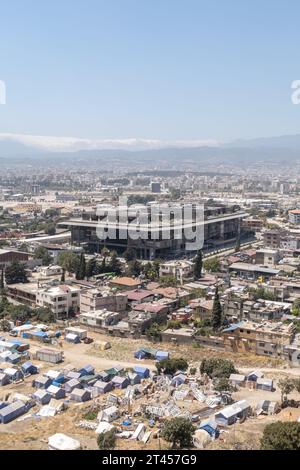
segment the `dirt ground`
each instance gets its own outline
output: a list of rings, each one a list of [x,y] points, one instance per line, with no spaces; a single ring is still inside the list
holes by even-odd
[[[280,402],[280,391],[276,388],[276,384],[279,378],[289,375],[300,375],[300,369],[289,369],[283,361],[273,361],[268,358],[220,352],[213,350],[201,348],[196,348],[191,345],[176,345],[168,343],[159,343],[155,345],[147,341],[108,337],[95,333],[89,333],[96,340],[105,340],[111,343],[112,348],[104,351],[97,350],[93,345],[62,343],[65,357],[64,363],[57,365],[41,362],[36,360],[32,361],[39,366],[41,373],[47,370],[65,368],[69,366],[78,368],[90,363],[99,371],[117,365],[128,368],[138,365],[145,365],[155,371],[155,360],[143,360],[139,361],[134,358],[134,352],[141,346],[152,347],[169,351],[172,357],[181,356],[187,359],[190,364],[199,367],[201,360],[208,357],[221,357],[233,360],[236,368],[245,373],[255,369],[262,369],[267,377],[275,379],[275,391],[269,392],[242,388],[232,394],[235,400],[247,399],[254,410],[260,400],[265,399]],[[39,418],[35,416],[25,419],[17,420],[5,425],[0,425],[0,449],[48,449],[48,436],[59,432],[63,432],[80,441],[83,449],[97,449],[96,436],[94,430],[88,430],[75,426],[83,417],[87,404],[70,404],[69,409],[51,418]],[[285,420],[297,419],[300,414],[300,409],[287,409],[274,416],[262,416],[248,419],[243,423],[239,423],[222,432],[219,439],[209,444],[208,449],[212,449],[259,448],[259,442],[266,424],[280,419]],[[166,449],[170,446],[161,439],[156,439],[152,437],[146,445],[136,441],[117,439],[117,449]],[[0,401],[7,399],[10,394],[18,392],[29,395],[34,392],[31,385],[32,377],[19,384],[13,384],[0,388]],[[31,353],[44,346],[34,341],[29,341]],[[39,407],[34,407],[28,414],[35,413]],[[296,394],[291,394],[289,398],[300,399]],[[199,403],[195,402],[192,407],[194,412]],[[58,344],[56,348],[61,349]]]

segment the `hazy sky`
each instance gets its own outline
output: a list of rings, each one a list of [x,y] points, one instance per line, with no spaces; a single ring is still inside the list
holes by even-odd
[[[300,133],[300,107],[291,104],[291,82],[300,78],[300,2],[295,0],[85,0],[9,0],[0,3],[0,80],[5,81],[7,89],[7,105],[0,105],[0,133],[33,134],[105,139],[137,137],[142,138],[175,140],[194,139],[209,139],[228,140],[235,138]]]

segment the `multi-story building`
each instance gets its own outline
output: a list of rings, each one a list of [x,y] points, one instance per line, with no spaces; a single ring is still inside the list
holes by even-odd
[[[71,313],[75,313],[78,311],[80,303],[80,293],[81,289],[70,285],[63,284],[56,286],[52,286],[39,288],[36,293],[36,305],[39,307],[47,307],[59,318],[67,316]]]
[[[295,336],[295,327],[293,323],[285,324],[278,322],[277,323],[271,322],[254,323],[249,321],[241,321],[241,322],[234,324],[223,330],[223,336],[225,349],[229,351],[250,353],[258,355],[262,355],[277,358],[275,357],[288,358],[286,355],[287,347],[292,344]]]
[[[99,310],[105,309],[109,311],[118,312],[122,312],[126,310],[127,304],[127,294],[119,292],[114,292],[108,288],[94,288],[81,292],[80,299],[80,312],[83,313]]]
[[[146,206],[132,206],[128,208],[119,208],[108,206],[100,206],[97,211],[83,213],[81,219],[72,219],[68,221],[62,221],[59,225],[71,230],[73,244],[86,245],[92,250],[98,252],[104,246],[122,252],[126,250],[128,246],[132,247],[136,250],[138,257],[146,259],[153,259],[157,257],[167,257],[171,255],[181,255],[186,254],[187,244],[193,241],[192,232],[201,231],[201,241],[204,240],[204,249],[209,243],[209,246],[224,246],[228,243],[232,243],[240,237],[241,220],[246,216],[245,212],[234,206],[205,207],[202,212],[201,220],[196,219],[197,208],[196,204],[168,204],[161,206],[150,204]],[[130,231],[134,227],[138,227],[138,237],[132,237]],[[195,252],[200,248],[195,242]],[[108,236],[103,235],[108,231]],[[193,251],[190,246],[188,251]]]
[[[298,209],[294,209],[296,210],[290,210],[288,213],[288,217],[290,222],[294,224],[300,224],[300,210]]]
[[[174,276],[182,285],[184,281],[189,280],[193,278],[193,269],[194,265],[193,262],[184,260],[173,261],[162,263],[160,264],[159,273],[160,277],[169,275]]]

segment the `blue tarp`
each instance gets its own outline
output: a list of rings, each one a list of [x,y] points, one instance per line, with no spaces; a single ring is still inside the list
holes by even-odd
[[[155,358],[158,360],[168,359],[169,357],[169,353],[165,351],[157,351]]]
[[[148,378],[150,373],[149,369],[145,367],[135,366],[133,369],[135,373],[139,375],[140,377],[144,378]]]
[[[95,371],[94,367],[90,365],[87,365],[85,366],[81,369],[78,371],[82,374],[80,375],[94,375],[94,371]]]

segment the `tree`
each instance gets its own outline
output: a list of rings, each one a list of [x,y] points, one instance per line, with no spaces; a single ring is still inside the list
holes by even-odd
[[[127,273],[129,276],[136,277],[140,275],[142,270],[142,266],[140,262],[139,261],[135,259],[136,260],[129,261],[128,264]]]
[[[64,283],[65,283],[65,270],[63,267],[61,277],[61,282]]]
[[[80,257],[80,261],[78,266],[77,268],[76,275],[76,279],[78,280],[82,280],[85,278],[86,274],[86,263],[84,254],[82,253]]]
[[[0,286],[0,290],[3,290],[5,286],[4,285],[4,270],[2,267],[1,271]]]
[[[55,313],[52,312],[50,308],[44,307],[43,307],[36,309],[34,312],[34,314],[37,320],[43,323],[52,323],[56,321],[56,317]]]
[[[40,246],[35,250],[34,254],[34,258],[36,259],[40,259],[42,260],[42,264],[43,266],[47,266],[51,263],[52,259],[48,251],[45,247],[41,246]]]
[[[159,278],[159,283],[164,287],[176,287],[178,283],[177,278],[174,276],[170,275],[166,275]]]
[[[97,438],[97,443],[100,450],[110,450],[115,448],[116,442],[116,433],[115,429],[112,429],[108,431],[100,434],[99,434]]]
[[[172,358],[174,359],[167,358],[169,359],[164,359],[155,364],[159,374],[163,371],[164,374],[171,375],[175,374],[178,370],[183,371],[184,371],[188,369],[188,364],[186,360],[182,358]]]
[[[136,260],[136,250],[134,248],[130,247],[129,246],[123,254],[124,257],[127,262]]]
[[[284,422],[278,421],[273,423],[269,424],[265,427],[261,441],[261,450],[300,450],[300,422]]]
[[[110,272],[113,272],[118,275],[121,273],[121,264],[115,251],[114,250],[111,254],[110,258],[109,267]]]
[[[145,333],[147,337],[150,341],[160,341],[161,339],[161,331],[159,325],[156,323],[152,323],[149,327],[145,332]]]
[[[212,313],[212,326],[215,331],[219,328],[220,328],[222,321],[222,307],[220,301],[218,289],[218,286],[216,286],[214,299]]]
[[[86,275],[87,279],[88,279],[93,276],[97,274],[97,261],[95,257],[92,257],[88,262],[86,268]]]
[[[220,358],[206,358],[202,360],[200,367],[200,374],[207,374],[211,378],[229,378],[231,374],[235,373],[237,372],[234,366],[233,362],[226,359]]]
[[[12,306],[10,311],[9,312],[11,320],[15,322],[18,321],[22,323],[24,323],[32,318],[33,314],[33,311],[29,306],[25,305],[20,305],[16,306]]]
[[[202,250],[199,250],[195,258],[194,263],[194,275],[195,279],[200,279],[202,275],[203,261],[203,259]]]
[[[288,378],[280,379],[278,382],[278,387],[280,388],[281,392],[281,402],[283,403],[287,398],[290,393],[294,390],[295,386],[293,379],[286,377]]]
[[[58,257],[58,264],[69,273],[76,273],[78,269],[80,262],[80,258],[74,253],[64,252],[66,253],[61,253]]]
[[[6,267],[5,272],[5,278],[6,284],[22,283],[26,283],[27,281],[27,274],[25,269],[25,265],[17,261],[13,261],[11,264]]]
[[[188,448],[193,446],[193,435],[196,429],[191,422],[191,421],[186,418],[182,417],[176,417],[170,419],[164,423],[161,435],[166,441],[171,443],[173,448]]]
[[[51,236],[56,234],[56,228],[54,223],[50,223],[45,226],[45,233]]]
[[[221,377],[217,379],[216,378],[214,385],[214,389],[219,392],[229,392],[233,389],[227,377]]]
[[[220,261],[217,257],[213,257],[204,261],[204,267],[206,271],[211,272],[218,272],[220,269]]]
[[[294,388],[299,394],[300,392],[300,378],[295,378],[296,379],[293,379],[294,384]]]
[[[4,332],[8,332],[12,329],[11,328],[9,321],[5,319],[2,319],[0,322],[0,330]]]

